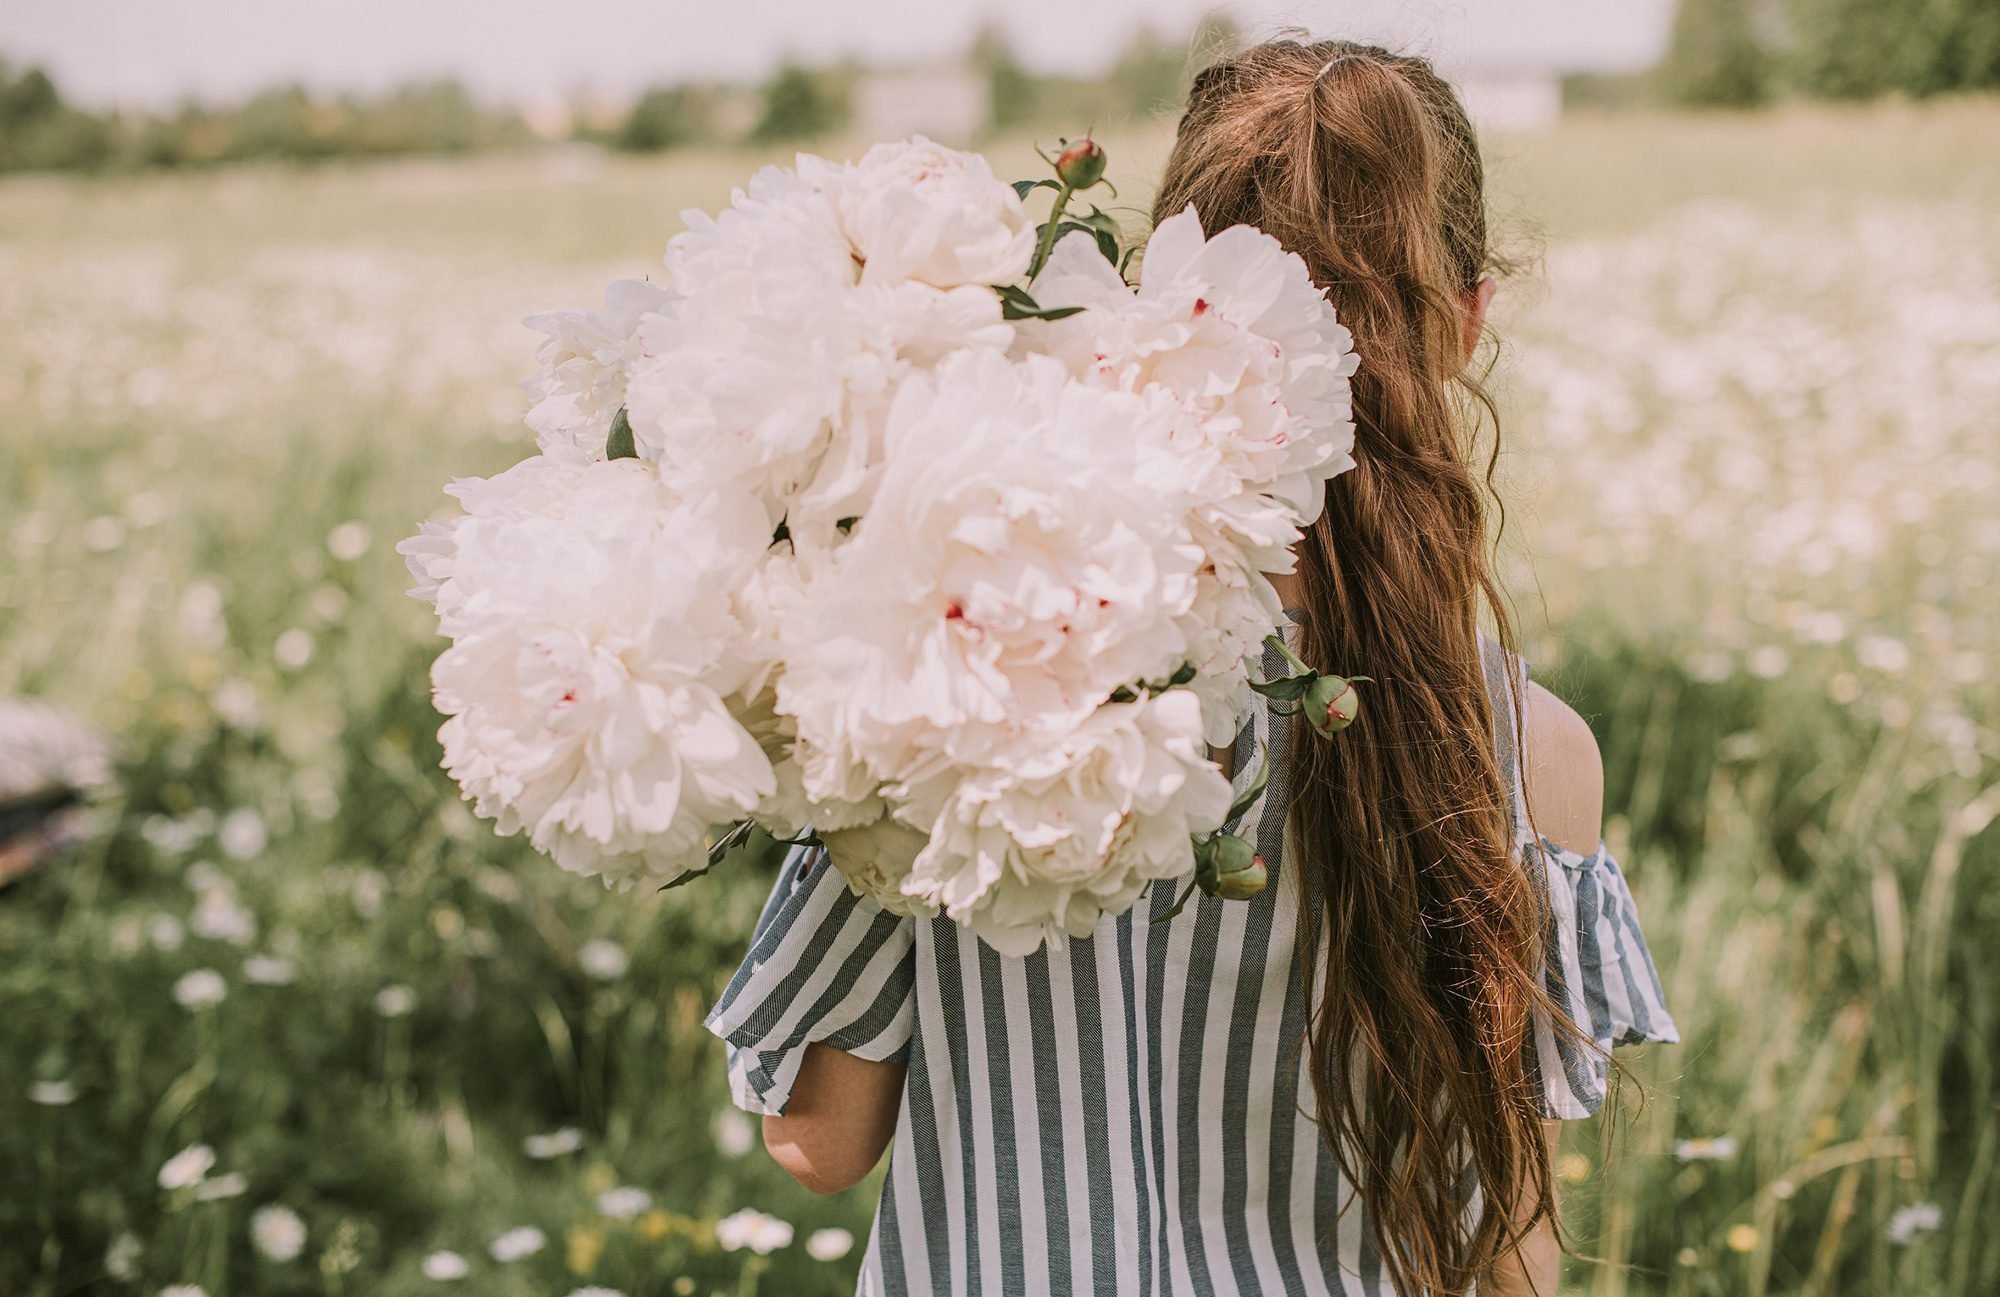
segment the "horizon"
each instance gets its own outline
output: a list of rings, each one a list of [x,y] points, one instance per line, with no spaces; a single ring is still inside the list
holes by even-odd
[[[556,18],[531,0],[295,0],[281,8],[239,0],[183,0],[169,8],[136,0],[69,0],[61,6],[0,10],[0,59],[44,68],[69,100],[93,108],[156,109],[184,102],[219,103],[293,83],[321,95],[368,94],[417,81],[454,78],[483,100],[515,104],[558,98],[630,96],[657,84],[696,79],[753,83],[788,61],[819,66],[851,58],[872,67],[921,66],[960,59],[982,26],[997,25],[1027,68],[1045,75],[1097,76],[1145,30],[1175,40],[1209,15],[1228,18],[1254,39],[1289,28],[1373,40],[1425,53],[1446,67],[1532,66],[1554,71],[1634,71],[1652,65],[1663,51],[1674,0],[1635,0],[1614,10],[1582,0],[1514,0],[1504,12],[1433,0],[1357,0],[1336,6],[1248,0],[1216,5],[1195,0],[1108,0],[1082,9],[1058,0],[1017,0],[1003,12],[986,6],[938,6],[922,0],[868,0],[841,13],[811,0],[777,0],[725,10],[622,0],[579,0]]]

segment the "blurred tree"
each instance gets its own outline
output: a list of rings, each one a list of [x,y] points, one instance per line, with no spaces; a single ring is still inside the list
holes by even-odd
[[[1193,76],[1188,42],[1166,40],[1151,28],[1137,32],[1113,66],[1108,79],[1118,109],[1133,116],[1150,117],[1178,111]]]
[[[987,80],[989,100],[989,129],[997,132],[1021,127],[1035,120],[1037,109],[1037,88],[1035,79],[1020,65],[1004,32],[997,24],[988,22],[977,35],[969,51],[968,62],[973,69],[983,74]]]
[[[688,85],[677,85],[650,89],[635,103],[615,138],[617,147],[636,152],[655,152],[714,140],[716,132],[714,95],[707,87]]]
[[[806,139],[823,134],[843,124],[847,116],[848,101],[846,79],[830,73],[817,73],[789,63],[780,69],[765,86],[763,112],[752,133],[752,138],[759,142],[777,142]]]
[[[1912,0],[1891,76],[1895,87],[1917,96],[2000,87],[2000,3],[1995,0]]]
[[[1674,18],[1667,56],[1659,71],[1663,90],[1671,101],[1688,106],[1738,108],[1752,106],[1768,100],[1773,88],[1774,58],[1764,42],[1754,0],[1681,0]]]
[[[37,66],[17,72],[0,60],[0,170],[94,168],[105,164],[113,156],[115,133],[110,121],[66,104],[51,78]]]
[[[1801,92],[1817,98],[1862,99],[1875,97],[1895,87],[1906,73],[1898,74],[1911,38],[1910,24],[1920,0],[1792,0],[1792,78]]]

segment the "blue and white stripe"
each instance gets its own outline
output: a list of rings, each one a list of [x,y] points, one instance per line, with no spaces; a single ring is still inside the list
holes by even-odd
[[[1239,789],[1270,754],[1271,786],[1247,814],[1273,883],[1251,902],[1224,902],[1197,893],[1179,916],[1161,923],[1179,888],[1157,883],[1127,915],[1103,919],[1091,935],[1023,958],[1001,957],[952,921],[899,918],[854,895],[817,849],[793,852],[760,921],[749,955],[707,1020],[727,1044],[732,1095],[749,1112],[783,1112],[807,1044],[817,1040],[868,1059],[907,1058],[908,1076],[886,1182],[860,1275],[861,1294],[1268,1294],[1373,1297],[1390,1293],[1364,1212],[1342,1209],[1351,1191],[1321,1142],[1301,1057],[1311,979],[1295,963],[1296,898],[1283,873],[1289,725],[1259,699],[1236,742]],[[1676,1038],[1620,869],[1601,845],[1587,858],[1537,838],[1520,809],[1518,761],[1506,671],[1525,672],[1488,642],[1488,675],[1522,854],[1540,859],[1549,883],[1549,989],[1599,1047]],[[1535,1032],[1548,1115],[1585,1116],[1603,1102],[1607,1061],[1541,1022]]]

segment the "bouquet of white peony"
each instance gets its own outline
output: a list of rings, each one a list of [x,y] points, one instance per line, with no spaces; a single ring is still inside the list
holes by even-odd
[[[432,672],[446,767],[483,814],[577,873],[666,886],[707,871],[734,848],[817,836],[853,887],[901,914],[950,915],[1002,951],[1021,953],[1128,908],[1151,881],[1188,876],[1213,895],[1250,895],[1263,886],[1263,866],[1243,839],[1216,833],[1240,805],[1207,748],[1231,740],[1254,687],[1285,700],[1333,699],[1347,682],[1310,673],[1254,681],[1249,664],[1282,615],[1272,585],[1333,476],[1350,466],[1352,341],[1300,260],[1249,226],[1207,237],[1192,208],[1161,223],[1138,255],[1103,211],[1072,211],[1073,195],[1103,183],[1103,152],[1086,139],[1054,158],[1055,178],[1003,184],[981,157],[918,139],[874,147],[856,164],[800,155],[794,169],[764,168],[719,216],[694,211],[667,247],[663,284],[614,283],[602,312],[549,312],[527,321],[545,335],[528,419],[540,452],[496,477],[453,483],[461,511],[400,547],[451,643]],[[1034,222],[1025,202],[1052,189],[1048,218]]]

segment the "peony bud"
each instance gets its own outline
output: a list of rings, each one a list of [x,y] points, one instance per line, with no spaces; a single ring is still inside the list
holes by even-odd
[[[1346,728],[1358,715],[1360,697],[1352,681],[1338,676],[1320,676],[1308,689],[1301,704],[1308,720],[1322,735],[1332,735]]]
[[[1202,845],[1208,849],[1198,853],[1197,881],[1208,894],[1227,900],[1244,900],[1255,896],[1265,889],[1268,881],[1267,864],[1246,839],[1232,834],[1219,834]]]
[[[1080,190],[1089,188],[1103,177],[1106,167],[1106,154],[1094,140],[1086,137],[1070,144],[1056,157],[1055,166],[1058,177],[1071,189]]]

